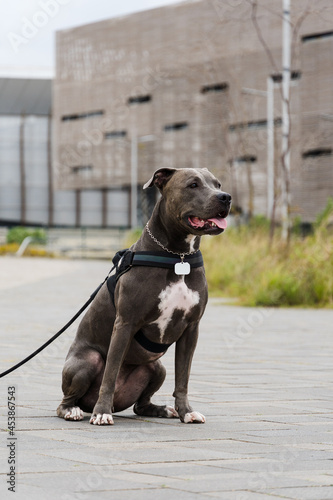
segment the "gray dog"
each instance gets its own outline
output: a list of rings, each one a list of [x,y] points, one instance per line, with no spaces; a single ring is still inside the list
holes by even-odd
[[[83,411],[92,412],[90,423],[96,425],[113,425],[112,412],[119,412],[133,405],[135,413],[140,416],[178,418],[183,422],[205,423],[205,417],[189,405],[187,393],[191,364],[197,341],[199,322],[204,312],[208,296],[202,257],[199,248],[201,236],[206,234],[217,235],[224,231],[231,204],[231,195],[221,191],[221,183],[206,169],[185,169],[161,168],[155,172],[152,178],[145,184],[144,189],[156,185],[162,194],[141,237],[118,261],[118,275],[112,286],[109,281],[103,285],[80,324],[74,341],[68,353],[63,371],[63,399],[57,410],[58,416],[70,420],[83,420]],[[159,359],[171,343],[176,343],[175,358],[175,407],[152,404],[151,397],[162,385],[167,372]],[[124,261],[129,258],[131,263],[124,267]]]

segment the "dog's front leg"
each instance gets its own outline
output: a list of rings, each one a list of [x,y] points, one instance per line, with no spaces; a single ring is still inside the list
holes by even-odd
[[[187,423],[205,423],[205,417],[200,413],[193,410],[188,401],[188,385],[193,355],[196,347],[199,329],[199,323],[195,323],[188,327],[176,344],[175,365],[175,390],[173,395],[175,398],[175,408],[177,411],[182,422]]]
[[[115,388],[118,375],[133,336],[130,325],[128,323],[124,323],[117,317],[115,322],[107,357],[105,369],[99,393],[99,396],[92,413],[90,423],[96,425],[113,425],[112,411]]]

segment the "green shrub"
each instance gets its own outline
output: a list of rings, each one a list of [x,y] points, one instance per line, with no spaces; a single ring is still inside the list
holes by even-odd
[[[47,239],[46,234],[44,230],[39,228],[29,228],[18,226],[12,228],[8,231],[7,238],[7,243],[16,243],[21,244],[25,238],[29,236],[33,238],[34,243],[45,244]]]
[[[256,216],[252,216],[249,222],[249,228],[253,230],[254,229],[260,229],[265,231],[269,230],[270,226],[270,220],[265,217],[266,216],[260,215],[254,215]]]
[[[227,297],[236,297],[243,305],[286,306],[333,306],[333,236],[327,234],[323,237],[322,232],[318,231],[312,236],[303,239],[297,236],[292,236],[289,249],[280,241],[275,241],[273,245],[269,246],[269,235],[253,231],[249,237],[250,228],[237,232],[230,228],[224,234],[209,241],[203,240],[202,249],[204,256],[207,280],[211,294]]]

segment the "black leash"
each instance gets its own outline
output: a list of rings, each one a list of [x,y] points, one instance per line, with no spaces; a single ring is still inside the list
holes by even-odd
[[[94,299],[101,287],[102,287],[109,277],[109,274],[102,283],[98,287],[93,293],[88,300],[66,325],[53,336],[45,343],[35,351],[27,357],[12,367],[0,374],[0,378],[1,378],[7,375],[18,368],[23,365],[38,354],[43,350],[64,332],[71,326],[74,322],[90,304]],[[110,274],[114,268],[108,273]]]
[[[39,348],[27,357],[12,367],[0,374],[0,379],[26,363],[42,351],[68,329],[89,305],[93,300],[106,281],[113,301],[115,284],[124,273],[134,266],[140,266],[159,267],[173,269],[175,264],[179,261],[180,257],[171,257],[167,252],[133,252],[128,249],[124,249],[116,253],[112,260],[114,265],[104,280],[91,295],[89,299],[65,326]],[[163,352],[171,345],[167,344],[156,344],[143,337],[143,333],[139,331],[136,338],[141,345],[152,352]],[[194,254],[186,257],[186,261],[190,262],[192,267],[194,268],[203,266],[203,260],[201,252],[199,251]],[[113,285],[108,281],[112,272],[117,267],[117,274],[113,278]]]

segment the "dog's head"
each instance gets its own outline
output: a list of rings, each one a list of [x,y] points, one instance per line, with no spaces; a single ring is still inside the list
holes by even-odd
[[[144,185],[144,189],[154,186],[158,187],[168,207],[168,214],[172,214],[175,223],[180,224],[189,233],[200,236],[205,234],[216,235],[222,233],[227,226],[226,218],[230,212],[231,204],[231,197],[228,193],[221,191],[221,184],[215,176],[206,168],[199,169],[189,168],[178,169],[172,168],[161,168],[156,171],[148,182]]]

